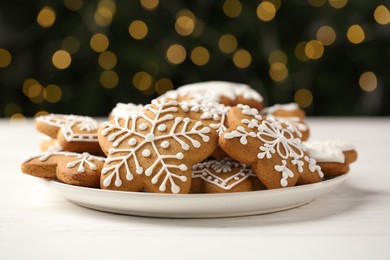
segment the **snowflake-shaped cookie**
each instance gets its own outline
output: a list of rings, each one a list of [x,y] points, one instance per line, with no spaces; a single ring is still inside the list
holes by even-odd
[[[301,141],[284,123],[273,118],[264,118],[248,106],[240,105],[230,112],[237,118],[241,118],[241,121],[235,121],[221,137],[220,142],[221,147],[233,158],[240,161],[251,164],[259,179],[269,188],[293,186],[298,180],[298,183],[307,183],[321,181],[323,174],[318,167],[315,167],[315,160],[306,159],[307,155],[304,150]],[[234,151],[240,148],[247,153],[245,154]]]
[[[193,120],[184,116],[184,112],[176,101],[172,100],[161,99],[152,101],[152,104],[145,106],[143,113],[133,115],[123,118],[116,118],[112,121],[105,122],[99,134],[99,141],[104,151],[108,156],[105,167],[102,171],[102,178],[101,187],[107,189],[138,191],[144,188],[148,191],[159,192],[185,193],[189,191],[191,180],[191,165],[208,157],[215,148],[217,141],[217,135],[214,130],[198,121]]]
[[[92,118],[85,116],[66,115],[56,114],[51,114],[49,115],[41,116],[36,119],[36,126],[39,131],[58,141],[58,143],[63,149],[63,150],[75,152],[89,152],[95,154],[100,154],[101,150],[98,143],[97,132],[99,125],[97,121]]]
[[[41,154],[29,157],[22,163],[22,171],[33,176],[50,179],[56,179],[56,178],[65,183],[74,185],[90,187],[99,187],[100,179],[100,173],[106,158],[91,155],[87,153],[77,153],[61,151],[53,149],[54,150],[49,150]]]

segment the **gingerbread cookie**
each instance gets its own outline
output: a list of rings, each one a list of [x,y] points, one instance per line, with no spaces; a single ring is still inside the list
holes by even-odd
[[[304,143],[304,147],[310,156],[315,159],[320,166],[325,176],[335,176],[343,174],[348,173],[350,168],[349,165],[357,159],[357,153],[354,147],[351,143],[345,141],[337,140],[328,140],[326,141],[310,141]]]
[[[305,112],[299,108],[298,104],[294,103],[287,104],[277,104],[270,107],[264,108],[260,113],[269,117],[272,117],[277,120],[282,121],[286,124],[291,132],[292,132],[303,141],[307,140],[310,135],[310,131],[308,126],[305,122]]]
[[[236,192],[251,191],[255,190],[255,186],[254,182],[258,179],[249,166],[235,161],[228,158],[221,158],[223,159],[209,160],[193,165],[192,170],[192,182],[191,193],[219,193]]]
[[[137,105],[132,103],[117,103],[115,107],[110,113],[109,118],[110,120],[114,118],[115,117],[126,117],[135,113],[136,114],[140,113],[143,109],[144,106],[140,104]]]
[[[88,152],[94,154],[102,154],[102,152],[98,142],[97,131],[99,126],[97,121],[89,117],[71,115],[51,114],[49,115],[41,116],[36,118],[36,127],[38,131],[58,141],[59,146],[65,151],[80,152]]]
[[[99,132],[99,141],[102,148],[108,157],[102,171],[101,180],[101,189],[131,191],[139,191],[144,190],[152,192],[179,193],[188,193],[191,186],[191,166],[205,159],[216,149],[218,136],[215,130],[198,121],[186,117],[184,112],[177,101],[162,98],[154,101],[150,105],[146,105],[143,112],[122,118],[115,118],[109,122],[105,122]]]
[[[30,157],[23,162],[21,168],[24,173],[37,177],[49,179],[58,179],[63,182],[68,184],[87,187],[100,187],[100,172],[106,159],[102,157],[93,156],[87,153],[81,153],[83,154],[76,153],[51,150],[38,155]]]
[[[253,89],[248,86],[248,85],[236,83],[220,81],[211,81],[205,82],[191,84],[182,86],[175,90],[169,91],[162,96],[162,98],[168,98],[175,99],[180,101],[184,100],[197,99],[206,99],[223,104],[227,106],[234,106],[238,104],[244,104],[249,105],[258,109],[262,109],[263,105],[263,97],[257,92]]]
[[[316,163],[314,159],[310,158],[304,150],[301,140],[295,136],[288,128],[286,124],[271,118],[268,119],[261,116],[257,110],[245,105],[239,105],[230,110],[228,114],[229,128],[219,139],[219,143],[222,149],[232,158],[243,163],[251,165],[252,169],[261,182],[269,189],[294,186],[296,184],[307,184],[322,181],[323,175],[321,169]]]
[[[181,108],[186,112],[186,116],[190,117],[191,119],[198,120],[214,129],[218,133],[219,137],[227,128],[227,114],[231,107],[212,101],[205,99],[194,99],[190,100],[181,101],[180,104]],[[222,158],[227,156],[219,146],[218,146],[211,156],[215,158]]]

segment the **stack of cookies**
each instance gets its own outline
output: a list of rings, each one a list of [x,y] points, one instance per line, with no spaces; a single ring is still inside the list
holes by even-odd
[[[22,164],[22,171],[33,176],[49,179],[56,179],[67,184],[111,190],[139,192],[176,193],[212,193],[249,191],[282,188],[319,182],[330,176],[343,174],[349,172],[349,164],[356,160],[357,154],[352,145],[343,141],[308,141],[310,133],[303,111],[294,103],[263,108],[263,99],[260,94],[246,85],[226,82],[206,82],[183,86],[167,93],[145,106],[119,103],[111,112],[107,121],[100,123],[89,117],[69,115],[47,115],[36,118],[36,129],[49,138],[41,145],[42,153],[28,158]]]

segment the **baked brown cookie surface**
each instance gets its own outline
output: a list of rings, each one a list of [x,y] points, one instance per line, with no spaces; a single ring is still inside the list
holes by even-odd
[[[102,171],[101,182],[101,188],[106,189],[130,191],[139,191],[144,190],[152,192],[181,193],[188,193],[191,186],[191,166],[205,159],[215,150],[218,140],[218,135],[215,130],[200,122],[187,117],[177,101],[173,100],[159,99],[146,106],[142,113],[122,118],[116,118],[110,122],[105,122],[99,132],[99,141],[102,148],[108,157]]]

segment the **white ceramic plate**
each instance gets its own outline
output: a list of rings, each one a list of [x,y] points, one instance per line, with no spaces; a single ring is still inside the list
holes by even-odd
[[[131,215],[154,217],[177,218],[203,218],[228,217],[252,215],[268,213],[280,211],[300,206],[310,202],[340,185],[347,178],[347,174],[328,180],[318,183],[279,189],[247,192],[220,194],[163,194],[136,192],[130,192],[112,191],[80,187],[61,183],[56,181],[44,181],[48,186],[65,198],[74,203],[85,207],[102,211]]]

